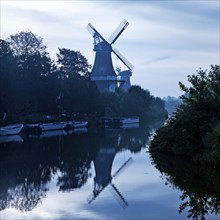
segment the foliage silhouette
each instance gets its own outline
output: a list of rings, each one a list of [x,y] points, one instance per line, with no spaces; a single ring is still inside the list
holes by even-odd
[[[90,74],[91,66],[83,55],[78,51],[71,50],[66,48],[59,48],[56,61],[51,60],[50,56],[44,43],[42,38],[29,31],[25,32],[23,31],[10,36],[8,39],[0,41],[0,54],[1,68],[0,77],[1,81],[0,90],[1,94],[0,103],[2,107],[0,111],[1,115],[7,114],[8,121],[2,122],[6,124],[26,120],[37,122],[34,118],[39,118],[39,115],[68,113],[72,115],[78,115],[80,118],[87,119],[92,115],[94,116],[89,118],[102,117],[107,107],[118,115],[128,116],[132,115],[139,116],[141,120],[146,121],[150,118],[165,118],[167,113],[164,108],[164,104],[162,100],[151,95],[149,91],[145,90],[138,86],[132,86],[128,92],[118,91],[115,93],[106,93],[100,94],[96,86],[95,82],[90,80]]]
[[[154,138],[150,145],[150,149],[152,153],[156,153],[160,152],[177,155],[190,158],[198,162],[218,166],[220,165],[220,131],[219,127],[220,121],[220,78],[220,66],[216,65],[212,65],[209,72],[200,69],[197,73],[187,77],[192,86],[188,88],[180,82],[181,89],[188,94],[181,97],[183,102],[175,113],[170,117],[165,126],[161,127],[156,133]]]

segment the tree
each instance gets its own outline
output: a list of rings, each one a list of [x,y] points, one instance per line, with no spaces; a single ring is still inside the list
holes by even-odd
[[[146,123],[155,119],[161,118],[163,121],[166,117],[167,113],[164,106],[164,103],[160,98],[152,96],[149,91],[144,89],[139,86],[135,85],[136,86],[131,86],[131,87],[128,91],[128,92],[123,95],[123,99],[120,101],[122,106],[122,114],[126,115],[127,116],[139,116],[141,121],[146,124]]]
[[[153,141],[151,142],[150,147],[152,153],[160,152],[164,152],[187,157],[202,163],[208,163],[218,165],[220,165],[220,152],[219,147],[220,145],[215,142],[209,141],[211,136],[215,137],[216,141],[220,140],[219,123],[220,125],[220,94],[219,90],[220,80],[220,66],[218,65],[212,66],[209,72],[199,69],[196,74],[188,76],[188,80],[191,84],[191,87],[187,87],[183,84],[179,83],[180,87],[187,95],[180,97],[183,101],[178,110],[170,117],[165,126],[157,130]]]
[[[46,48],[46,47],[43,43],[43,39],[29,31],[30,32],[26,32],[22,31],[10,36],[7,40],[10,43],[13,50],[14,55],[23,59],[24,60],[28,57],[32,55],[40,54],[42,56],[47,55]]]
[[[37,113],[42,112],[43,109],[46,110],[44,107],[47,103],[52,103],[51,100],[55,101],[55,97],[49,96],[44,93],[48,91],[44,86],[51,87],[47,82],[48,80],[44,77],[50,77],[52,73],[53,68],[53,64],[44,44],[42,38],[36,35],[31,32],[18,32],[18,33],[9,37],[7,41],[10,46],[12,53],[16,60],[16,71],[12,74],[18,78],[14,83],[13,88],[18,91],[15,94],[16,98],[13,103],[14,107],[13,112],[17,114],[22,114]],[[55,85],[52,80],[50,81],[55,87],[52,91],[56,90],[56,83]],[[42,99],[43,96],[49,98],[48,100]],[[52,95],[55,96],[55,94]]]
[[[97,101],[99,98],[99,93],[96,86],[94,82],[89,79],[91,65],[88,62],[86,58],[78,51],[74,51],[69,49],[64,48],[60,49],[59,47],[59,52],[57,55],[57,62],[56,69],[55,73],[60,82],[60,94],[62,94],[62,99],[60,104],[61,108],[68,112],[81,114],[88,113],[93,113],[97,111]]]
[[[16,95],[17,91],[15,87],[15,84],[18,79],[15,73],[16,73],[17,69],[17,61],[15,57],[13,56],[13,52],[10,47],[10,45],[7,41],[0,39],[0,61],[1,65],[0,72],[0,95],[1,93],[0,100],[0,104],[1,108],[0,112],[2,113],[4,112],[9,113],[13,108],[13,104],[12,104],[16,98],[15,97],[15,93]]]
[[[74,51],[69,49],[62,48],[61,50],[59,47],[59,53],[57,54],[57,58],[58,58],[57,62],[61,71],[68,77],[78,77],[83,76],[87,78],[89,77],[90,73],[91,66],[88,62],[86,58],[78,51]]]
[[[13,52],[13,54],[17,59],[19,70],[18,68],[18,73],[21,77],[34,79],[42,75],[46,75],[50,74],[50,71],[52,67],[52,63],[48,53],[46,50],[46,46],[43,44],[43,40],[40,36],[35,35],[31,32],[20,32],[18,33],[10,36],[7,40],[8,41]]]

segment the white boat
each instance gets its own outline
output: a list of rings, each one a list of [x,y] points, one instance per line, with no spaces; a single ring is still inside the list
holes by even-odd
[[[135,124],[139,123],[139,117],[130,117],[128,118],[123,118],[121,122],[122,122],[122,125],[129,124],[134,124],[135,122]]]
[[[10,125],[2,127],[0,127],[0,135],[12,135],[20,133],[24,126],[23,124],[13,124],[15,125]]]
[[[87,121],[69,121],[68,124],[69,127],[74,128],[79,128],[86,127],[88,123]]]
[[[74,129],[75,128],[86,127],[88,123],[87,121],[74,121],[73,124]]]
[[[40,129],[41,127],[42,131],[57,130],[64,129],[67,124],[67,122],[54,122],[50,123],[44,123],[40,124]]]

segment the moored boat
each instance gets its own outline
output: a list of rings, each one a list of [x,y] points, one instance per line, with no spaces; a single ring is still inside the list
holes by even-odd
[[[72,128],[82,128],[87,126],[88,122],[86,121],[69,121],[68,124],[69,127]]]
[[[102,118],[102,122],[105,127],[119,127],[130,124],[138,124],[139,122],[139,117],[116,117],[118,116],[114,117],[114,116],[112,117],[104,117]]]
[[[57,130],[64,129],[67,124],[67,122],[53,122],[49,123],[44,123],[40,124],[40,129],[41,127],[42,131]]]
[[[86,127],[88,123],[87,121],[74,121],[73,123],[73,127],[76,128]]]
[[[3,126],[5,127],[0,127],[0,135],[12,135],[19,134],[23,128],[25,126],[22,124],[12,124],[14,125]]]

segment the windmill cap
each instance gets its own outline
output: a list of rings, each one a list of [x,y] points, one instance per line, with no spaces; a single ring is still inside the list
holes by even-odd
[[[105,52],[111,52],[112,51],[112,47],[111,46],[108,42],[104,41],[101,42],[94,46],[94,51]]]

